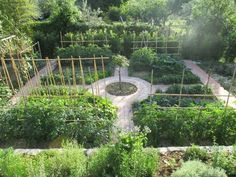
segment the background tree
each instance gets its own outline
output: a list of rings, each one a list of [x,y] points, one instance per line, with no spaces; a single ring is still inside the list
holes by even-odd
[[[113,56],[112,60],[113,58],[113,63],[117,66],[119,67],[119,72],[118,70],[119,74],[119,82],[120,84],[119,83],[120,87],[121,90],[121,68],[124,67],[128,67],[129,65],[129,61],[125,56],[119,55],[115,55],[117,56]]]
[[[30,31],[29,24],[31,24],[32,23],[34,19],[38,18],[39,14],[39,11],[38,6],[36,0],[0,0],[0,21],[2,21],[2,23],[3,29],[5,33],[15,34],[24,33],[29,33]]]
[[[74,25],[79,22],[81,16],[81,12],[77,6],[76,5],[76,0],[56,0],[56,2],[57,3],[53,4],[51,17],[51,22],[55,29],[56,28],[60,31],[64,33],[65,32],[69,29],[68,28]]]
[[[223,55],[226,48],[230,49],[229,45],[235,45],[233,39],[235,39],[232,34],[233,34],[235,30],[236,8],[234,0],[192,0],[192,13],[189,19],[190,25],[190,29],[188,35],[185,36],[185,42],[187,42],[183,45],[189,49],[184,48],[189,56],[195,56],[199,58],[207,58],[218,59]]]

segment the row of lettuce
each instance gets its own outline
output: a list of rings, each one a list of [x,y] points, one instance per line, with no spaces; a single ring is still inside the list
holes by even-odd
[[[108,144],[100,148],[95,150],[88,156],[86,156],[83,149],[72,143],[65,143],[64,148],[60,150],[47,150],[35,155],[19,154],[10,149],[6,150],[0,150],[0,175],[9,177],[14,176],[24,177],[29,176],[36,176],[75,177],[93,177],[110,176],[129,177],[133,176],[138,177],[152,177],[160,174],[160,171],[165,170],[162,163],[173,163],[175,159],[170,159],[166,162],[159,153],[157,149],[150,148],[148,149],[143,148],[146,140],[145,133],[135,132],[131,133],[122,134],[118,139],[114,145]],[[207,151],[196,146],[192,146],[181,156],[182,160],[179,168],[172,166],[171,171],[171,177],[183,177],[187,176],[196,177],[233,177],[236,173],[235,167],[236,159],[236,151],[230,152],[222,151],[215,146],[215,150],[209,154]]]

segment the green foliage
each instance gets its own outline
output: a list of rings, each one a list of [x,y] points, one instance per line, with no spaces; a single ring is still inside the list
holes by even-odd
[[[184,83],[185,84],[192,84],[199,83],[200,81],[199,77],[195,76],[191,71],[184,66],[183,62],[170,56],[163,54],[156,55],[156,54],[152,49],[148,48],[141,48],[133,53],[131,57],[130,65],[131,75],[133,71],[134,72],[141,72],[139,71],[151,72],[152,69],[153,71],[153,76],[154,76],[153,80],[154,84],[162,83],[165,84],[174,84],[172,83],[180,84],[182,80],[183,75],[183,71],[185,68]],[[142,79],[144,79],[150,82],[151,82],[151,73],[149,79],[145,78]]]
[[[155,52],[152,49],[148,48],[142,48],[140,49],[135,51],[132,55],[130,60],[130,64],[133,69],[138,70],[142,70],[146,68],[149,68],[152,64],[156,58],[157,57]]]
[[[37,155],[39,159],[42,158],[44,159],[44,166],[47,176],[66,177],[64,176],[77,177],[82,177],[86,176],[86,167],[87,159],[82,149],[79,149],[75,147],[71,146],[70,148],[70,146],[65,148],[61,151],[59,151],[53,150],[40,153],[42,154]]]
[[[61,85],[65,84],[62,81],[62,76],[60,73],[56,73],[52,75],[48,75],[41,77],[41,83],[44,85],[54,85],[53,80],[54,78],[55,82],[55,85]],[[87,70],[84,74],[85,84],[89,84],[93,83],[97,80],[99,79],[103,79],[104,77],[104,75],[102,71],[98,71],[96,75],[94,71],[91,72],[91,78],[90,75]],[[63,71],[64,79],[66,85],[72,85],[74,84],[73,77],[73,72],[70,70],[66,71]],[[82,85],[82,77],[80,72],[76,71],[75,74],[75,80],[77,85]],[[108,68],[108,71],[105,71],[105,77],[108,77],[112,75],[112,73]]]
[[[152,20],[156,23],[158,24],[163,23],[166,21],[168,15],[167,2],[166,0],[152,0],[154,1],[143,0],[137,1],[133,0],[129,0],[121,6],[122,14],[128,18],[136,19],[140,19],[143,21],[148,21]]]
[[[96,177],[105,176],[112,176],[131,177],[135,176],[136,177],[141,177],[145,176],[149,177],[153,176],[157,169],[158,158],[158,154],[156,150],[152,149],[144,150],[143,147],[145,139],[145,134],[141,133],[130,133],[122,135],[119,140],[115,145],[116,146],[102,148],[101,150],[91,157],[89,165],[90,176]]]
[[[217,150],[213,152],[212,157],[212,166],[221,168],[225,170],[228,176],[232,177],[236,175],[236,170],[235,166],[236,162],[236,151],[235,149],[233,155],[232,153],[224,152]]]
[[[0,106],[4,106],[8,101],[12,95],[12,92],[9,87],[2,82],[2,80],[0,80]]]
[[[157,79],[157,82],[165,84],[180,84],[182,81],[182,75],[180,75],[180,72],[178,75],[168,74],[162,76],[161,78]],[[187,71],[185,74],[184,80],[184,84],[192,84],[199,83],[200,81],[199,77],[198,77],[195,75],[190,72],[192,71]],[[156,72],[155,75],[157,75]]]
[[[21,36],[21,33],[29,33],[29,29],[28,26],[33,20],[33,18],[37,18],[39,14],[39,13],[36,0],[30,1],[32,0],[20,0],[16,1],[14,0],[1,0],[0,3],[0,21],[2,21],[3,29],[7,34],[8,35],[12,34],[10,35],[16,34]]]
[[[112,57],[113,62],[116,66],[123,67],[128,67],[129,65],[129,60],[124,56],[118,55],[116,55]]]
[[[27,175],[27,163],[26,159],[25,159],[20,155],[14,153],[13,149],[9,149],[5,151],[4,150],[0,150],[0,176],[15,177],[15,176],[22,177],[28,176]]]
[[[111,6],[108,11],[107,14],[106,14],[111,21],[119,21],[121,16],[121,12],[120,8],[119,8],[115,6]]]
[[[174,107],[166,109],[159,107],[154,101],[153,103],[147,100],[146,103],[142,103],[134,113],[134,122],[136,126],[146,127],[146,126],[150,128],[151,132],[148,136],[148,144],[153,146],[166,145],[172,146],[196,144],[204,145],[207,144],[211,144],[215,139],[217,143],[223,145],[231,145],[235,143],[236,139],[235,140],[236,127],[231,125],[235,125],[236,119],[236,114],[234,110],[230,108],[225,111],[222,104],[216,103],[211,103],[205,104],[204,108],[199,110],[195,107],[191,108],[192,107],[181,109]]]
[[[109,141],[112,127],[114,120],[116,117],[115,109],[109,101],[93,96],[87,92],[75,90],[70,91],[69,88],[50,87],[45,90],[35,91],[36,95],[50,92],[51,98],[43,97],[29,97],[25,103],[22,99],[20,104],[6,111],[1,111],[1,117],[0,122],[1,130],[0,137],[1,141],[5,141],[11,139],[24,138],[31,146],[36,145],[42,142],[49,142],[61,136],[71,139],[76,139],[80,143],[87,147],[91,147],[98,146]],[[52,96],[64,93],[65,94],[58,96]],[[71,98],[67,97],[73,95]],[[74,99],[73,96],[77,96]]]
[[[57,29],[59,27],[62,32],[65,32],[69,26],[72,26],[79,21],[81,14],[81,13],[77,6],[75,6],[75,4],[76,0],[56,0],[56,1],[53,5],[51,18],[51,22],[54,27],[54,29]],[[56,31],[60,32],[57,30],[56,30]]]
[[[201,162],[197,161],[191,161],[184,163],[182,167],[172,174],[171,177],[206,177],[227,177],[227,176],[224,171],[218,168],[214,168],[207,165]]]
[[[99,8],[103,10],[104,11],[108,10],[110,6],[121,6],[119,5],[126,1],[128,0],[88,0],[88,4],[92,6],[91,7],[94,9],[98,9]]]
[[[13,177],[17,176],[22,177],[30,176],[28,177],[37,176],[44,177],[48,176],[63,177],[67,176],[74,177],[86,177],[86,167],[87,159],[82,149],[79,149],[70,145],[64,148],[60,151],[52,150],[43,152],[35,156],[31,156],[23,155],[15,153],[11,148],[5,151],[1,150],[0,153],[0,175],[2,176]]]
[[[71,45],[71,46],[64,48],[58,48],[56,54],[62,58],[70,58],[71,56],[75,57],[79,58],[77,57],[85,58],[90,57],[94,57],[94,55],[98,57],[104,56],[105,57],[110,57],[112,56],[112,52],[107,48],[102,48],[95,45],[89,45],[88,47],[77,45]]]
[[[192,2],[192,11],[190,20],[191,28],[190,32],[185,36],[183,47],[183,54],[185,58],[189,57],[194,58],[192,57],[199,58],[206,58],[219,59],[225,54],[233,61],[235,56],[232,56],[233,53],[232,48],[235,44],[235,16],[236,18],[235,8],[236,8],[234,0],[227,0],[223,1],[217,0],[218,1],[212,0],[196,0]]]
[[[185,153],[184,152],[184,157],[182,158],[186,161],[191,160],[200,160],[204,162],[204,161],[208,160],[209,156],[206,150],[202,149],[201,149],[197,146],[196,145],[192,145],[189,149],[188,147]]]
[[[84,22],[85,24],[98,25],[104,24],[103,19],[102,20],[101,15],[102,11],[99,9],[90,9],[92,8],[88,5],[87,0],[82,0],[82,4],[79,7],[81,11],[81,16],[80,21]]]
[[[204,94],[204,93],[208,94],[212,94],[212,93],[211,89],[206,87],[206,86],[199,84],[195,85],[191,85],[187,86],[186,85],[182,87],[182,93],[185,94]],[[173,84],[175,85],[171,85],[166,91],[166,93],[175,94],[176,94],[180,93],[181,87],[181,85],[177,84]]]

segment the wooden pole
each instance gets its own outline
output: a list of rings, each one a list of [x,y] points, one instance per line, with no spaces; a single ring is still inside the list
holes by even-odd
[[[82,84],[85,89],[85,79],[84,74],[82,61],[80,57],[79,58],[80,70],[81,74]]]
[[[72,72],[73,82],[73,86],[76,87],[76,80],[75,67],[73,58],[71,55],[71,57],[72,61],[71,59],[72,67]]]
[[[235,78],[236,74],[236,66],[233,73],[233,74],[231,83],[228,95],[226,104],[225,108],[227,108],[229,103],[230,97],[232,90]]]
[[[99,84],[97,83],[98,79],[98,75],[97,68],[96,60],[94,59],[94,75],[95,77],[94,76],[95,80],[96,85],[95,83],[96,87],[96,94],[99,95],[100,95],[100,93]],[[95,56],[93,57],[95,58]]]
[[[185,67],[183,70],[181,84],[180,93],[178,106],[180,107],[181,103],[181,100],[182,96],[181,98],[182,94],[183,88],[185,73]]]
[[[66,84],[65,83],[65,79],[62,68],[61,63],[59,56],[58,55],[57,59],[59,71],[60,75],[61,83],[64,87]]]
[[[105,81],[106,75],[105,67],[104,63],[103,56],[101,56],[102,64],[103,77],[104,81],[105,94],[105,98],[107,98],[106,85],[106,79]]]
[[[40,58],[42,58],[41,46],[40,45],[39,40],[37,43],[40,55]]]
[[[12,83],[11,76],[10,78],[9,72],[7,68],[6,64],[4,60],[5,59],[1,57],[2,62],[3,66],[4,69],[9,82],[10,88],[11,88],[13,93],[15,93],[15,91],[14,87]]]
[[[93,96],[93,101],[95,107],[95,95],[93,86],[92,79],[91,70],[89,66],[88,69],[88,70],[90,78],[91,84],[91,88]]]

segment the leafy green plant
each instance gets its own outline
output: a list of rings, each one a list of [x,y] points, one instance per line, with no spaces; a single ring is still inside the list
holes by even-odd
[[[0,96],[1,94],[0,99],[0,106],[4,106],[8,101],[12,95],[12,91],[10,89],[7,85],[3,84],[2,80],[0,80]]]
[[[153,63],[156,58],[156,54],[152,49],[148,48],[142,48],[140,49],[135,51],[132,55],[130,61],[130,65],[133,70],[140,71],[147,69],[145,68],[150,68],[151,64]]]
[[[142,128],[146,127],[146,126],[150,128],[151,132],[148,136],[148,144],[154,146],[167,145],[171,146],[175,145],[206,144],[212,144],[213,140],[216,140],[216,143],[223,145],[231,145],[235,143],[235,133],[236,127],[231,125],[235,125],[236,118],[236,114],[234,110],[230,108],[226,111],[221,103],[208,103],[201,109],[196,109],[196,107],[180,109],[177,107],[163,108],[154,103],[150,103],[147,99],[147,103],[141,103],[136,109],[133,120],[136,126],[140,126]]]
[[[5,111],[1,111],[0,125],[1,129],[0,139],[4,141],[12,139],[24,138],[32,147],[42,142],[49,142],[61,136],[71,139],[75,139],[80,143],[87,147],[91,147],[100,145],[109,141],[113,123],[116,117],[116,110],[110,102],[99,97],[95,97],[91,94],[84,91],[72,90],[65,88],[51,88],[49,87],[44,90],[34,91],[35,95],[28,97],[27,101],[23,101],[17,106]],[[37,97],[39,93],[45,95],[45,93],[50,93],[50,98],[46,96],[41,97]],[[63,93],[65,94],[56,96]]]
[[[202,149],[201,149],[197,146],[196,145],[192,145],[192,147],[188,148],[184,154],[183,160],[184,159],[185,161],[192,160],[199,160],[204,161],[208,160],[209,156],[206,150]]]
[[[16,176],[23,177],[27,176],[27,163],[26,159],[24,159],[21,155],[17,154],[14,153],[13,149],[9,149],[5,151],[4,150],[0,150],[0,176],[14,177]]]
[[[114,65],[119,67],[119,84],[120,90],[122,89],[121,86],[122,86],[121,81],[121,68],[123,67],[127,67],[129,66],[129,62],[127,58],[125,56],[117,55],[115,57],[114,55],[112,59],[114,64]]]
[[[184,163],[182,167],[172,174],[171,177],[190,177],[188,176],[195,177],[227,177],[227,176],[224,171],[224,170],[218,168],[214,168],[207,165],[201,162],[197,161],[189,161],[185,163]]]
[[[145,134],[141,133],[129,133],[127,134],[123,134],[115,145],[111,147],[105,147],[101,149],[101,150],[91,157],[90,161],[89,166],[90,175],[95,177],[106,176],[111,176],[132,177],[130,176],[141,177],[145,176],[149,177],[153,176],[157,169],[158,155],[156,150],[152,149],[144,150],[143,147],[145,139]]]
[[[52,176],[63,177],[67,176],[74,177],[82,177],[86,176],[87,171],[86,170],[87,158],[84,153],[83,150],[73,145],[66,145],[68,146],[64,147],[62,151],[54,150],[47,151],[40,154],[38,154],[36,158],[39,159],[43,158],[44,159],[44,163],[45,169],[47,176]]]
[[[185,94],[204,94],[204,93],[208,94],[212,94],[212,92],[210,88],[206,88],[206,86],[199,84],[195,85],[183,86],[182,89],[182,93]],[[174,84],[167,88],[166,93],[175,94],[176,94],[180,93],[181,87],[182,86],[178,84]]]
[[[71,56],[76,57],[86,58],[89,57],[94,57],[94,55],[98,57],[102,57],[100,56],[107,57],[111,57],[112,55],[112,53],[110,49],[106,48],[102,48],[96,45],[83,46],[77,45],[71,45],[71,46],[64,48],[58,48],[56,54],[62,58],[70,58]]]
[[[212,166],[214,167],[218,167],[224,169],[229,177],[232,177],[236,175],[236,167],[235,169],[236,161],[236,156],[235,152],[236,152],[234,149],[234,153],[224,152],[218,150],[214,150],[216,151],[213,151],[212,158]]]

